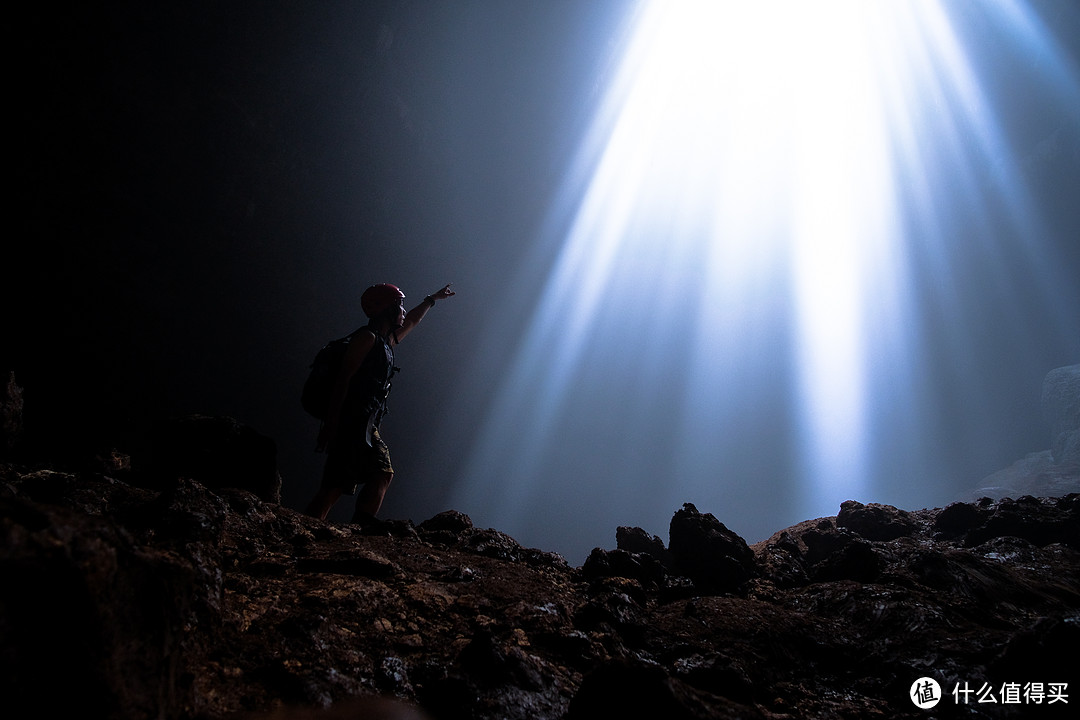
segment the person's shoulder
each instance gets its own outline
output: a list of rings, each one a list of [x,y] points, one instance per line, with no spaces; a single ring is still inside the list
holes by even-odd
[[[357,352],[373,346],[377,338],[374,332],[370,328],[362,327],[349,335],[348,350],[354,354]]]
[[[350,341],[360,338],[369,339],[376,339],[376,334],[369,326],[362,326],[349,335]]]

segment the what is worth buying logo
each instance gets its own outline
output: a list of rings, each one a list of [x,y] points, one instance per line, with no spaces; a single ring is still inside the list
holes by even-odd
[[[938,682],[932,678],[928,677],[923,677],[918,679],[912,684],[909,696],[914,704],[921,709],[929,709],[934,707],[941,701],[941,688]]]
[[[998,686],[984,682],[973,686],[966,681],[958,681],[949,693],[956,705],[979,704],[1024,705],[1069,705],[1068,682],[1003,682]],[[912,684],[909,691],[909,698],[919,709],[929,709],[935,707],[943,699],[942,688],[936,680],[930,677],[921,677]]]

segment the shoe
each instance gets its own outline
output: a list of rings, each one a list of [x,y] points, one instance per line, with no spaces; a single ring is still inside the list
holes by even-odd
[[[392,534],[392,522],[381,520],[369,513],[357,511],[350,522],[359,528],[360,532],[365,535],[388,535]]]
[[[410,520],[381,520],[367,513],[359,513],[353,517],[351,523],[359,528],[360,534],[395,537],[419,537],[415,528]]]
[[[350,523],[356,525],[363,527],[368,525],[372,525],[381,522],[378,518],[371,514],[363,511],[359,510],[355,511]]]

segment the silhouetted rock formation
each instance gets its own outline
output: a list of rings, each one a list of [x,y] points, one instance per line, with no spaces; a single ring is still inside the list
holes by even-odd
[[[139,476],[151,487],[166,487],[181,478],[192,478],[212,489],[224,487],[247,489],[264,501],[281,502],[281,479],[278,472],[276,442],[232,418],[220,416],[190,415],[162,421],[150,434],[148,442],[150,449],[146,461],[146,472]]]
[[[22,415],[23,409],[22,388],[16,384],[16,380],[14,371],[9,371],[3,379],[3,385],[0,389],[0,454],[6,453],[14,446],[22,430]]]
[[[35,716],[176,719],[368,717],[433,718],[750,718],[925,717],[908,698],[912,682],[925,675],[939,680],[946,695],[941,716],[1011,717],[1025,706],[958,707],[949,692],[958,684],[1068,683],[1069,705],[1039,706],[1037,717],[1063,716],[1076,705],[1076,670],[1058,659],[1074,654],[1080,634],[1080,496],[957,503],[943,509],[906,511],[883,505],[845,502],[836,516],[802,522],[750,547],[715,518],[688,504],[673,514],[669,546],[639,528],[618,528],[616,550],[595,550],[581,568],[572,568],[557,554],[525,548],[502,532],[477,528],[461,512],[444,512],[416,526],[400,520],[368,530],[318,521],[236,488],[211,489],[184,478],[159,491],[134,486],[101,473],[75,474],[0,466],[0,675],[7,698],[32,698]]]
[[[669,550],[673,559],[672,566],[675,571],[691,579],[703,592],[716,593],[738,590],[743,587],[754,573],[753,553],[742,538],[730,530],[710,514],[701,514],[692,504],[686,503],[674,516],[669,527]]]

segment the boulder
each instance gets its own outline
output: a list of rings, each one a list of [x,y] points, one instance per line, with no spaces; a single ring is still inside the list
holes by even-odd
[[[153,429],[149,442],[150,452],[144,477],[148,485],[163,489],[181,478],[194,479],[209,489],[234,488],[249,490],[264,501],[278,503],[281,499],[281,478],[278,472],[276,442],[230,417],[190,415],[167,420]]]
[[[806,561],[810,568],[810,579],[815,582],[850,580],[861,582],[873,582],[879,576],[883,563],[871,542],[837,526],[824,529],[811,530],[804,533],[801,537],[807,548]]]
[[[462,535],[474,527],[471,518],[467,515],[458,511],[450,510],[440,513],[420,523],[416,528],[419,535],[429,542],[447,545],[451,545],[459,541]]]
[[[810,581],[807,569],[803,560],[803,549],[794,533],[787,531],[781,531],[760,545],[757,561],[759,572],[769,580],[781,588],[791,588],[808,584]]]
[[[663,542],[658,536],[650,534],[640,527],[620,526],[616,530],[616,538],[617,548],[632,553],[646,555],[658,561],[666,568],[670,568],[672,563],[671,553],[664,546]]]
[[[453,510],[449,510],[440,513],[425,521],[421,522],[417,529],[420,533],[439,532],[449,532],[456,536],[473,527],[473,522],[466,514]]]
[[[1012,537],[1024,539],[1039,547],[1058,543],[1080,551],[1080,495],[1073,494],[1059,498],[1038,498],[1030,496],[1023,496],[1014,500],[1007,498],[995,504],[983,515],[982,522],[964,535],[963,542],[966,546],[975,546],[999,537]]]
[[[711,514],[701,514],[692,503],[687,503],[673,515],[669,531],[669,546],[674,570],[691,578],[701,591],[709,593],[720,593],[736,591],[754,574],[754,556],[744,539],[726,527]]]
[[[944,538],[956,537],[977,527],[984,521],[985,512],[977,504],[962,502],[948,504],[937,516],[932,527]]]
[[[908,512],[886,505],[873,503],[865,504],[852,500],[843,502],[836,522],[838,526],[852,531],[868,540],[886,541],[911,535],[917,530],[917,525]]]
[[[606,550],[595,548],[590,554],[582,567],[583,575],[589,580],[606,577],[621,577],[633,579],[656,586],[662,583],[665,573],[659,561],[649,555],[638,553],[632,553],[622,549]]]

